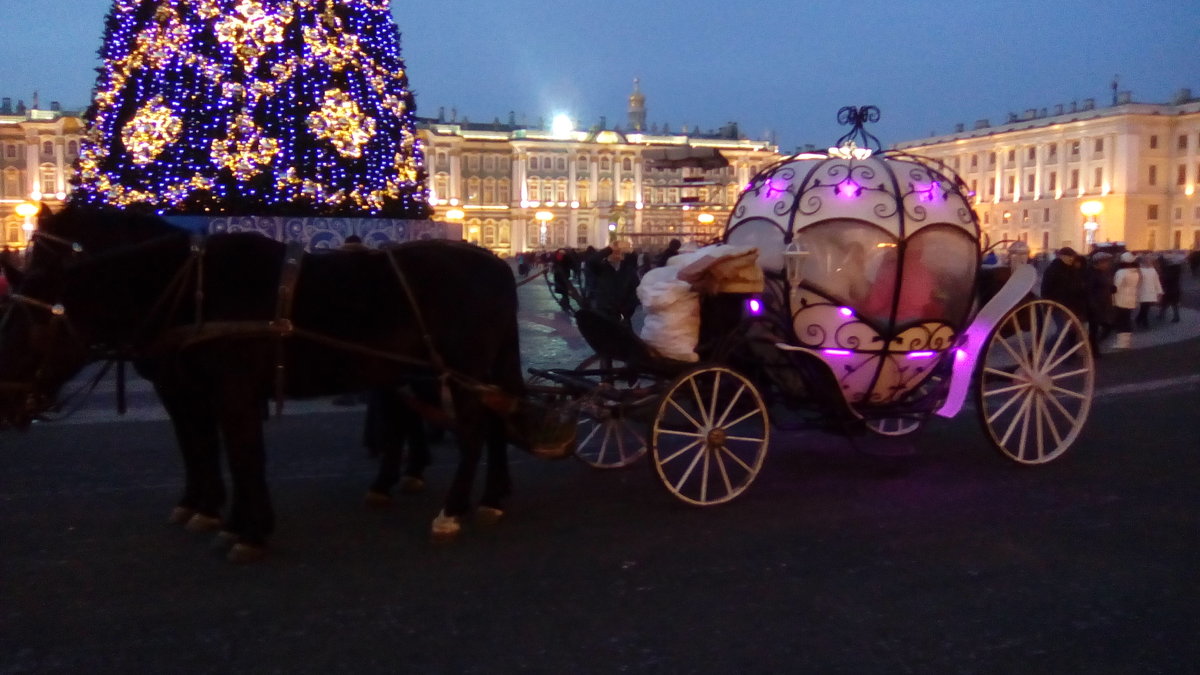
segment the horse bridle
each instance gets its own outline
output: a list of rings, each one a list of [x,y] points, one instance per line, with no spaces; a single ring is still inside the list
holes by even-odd
[[[46,329],[46,342],[54,345],[60,333],[65,333],[78,345],[87,348],[82,336],[70,320],[62,303],[44,301],[22,293],[18,291],[9,295],[9,305],[0,320],[0,336],[4,332],[14,312],[18,310],[44,312],[50,316]],[[0,381],[0,392],[10,392],[24,395],[24,412],[32,417],[50,407],[47,403],[51,397],[48,384],[48,367],[51,361],[50,350],[46,350],[30,381]],[[65,246],[73,257],[82,255],[84,250],[81,244],[45,232],[35,231],[32,235],[34,239]]]

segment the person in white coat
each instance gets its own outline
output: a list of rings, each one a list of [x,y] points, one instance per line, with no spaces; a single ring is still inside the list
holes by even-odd
[[[1148,254],[1139,257],[1139,283],[1137,289],[1139,308],[1136,319],[1136,324],[1139,329],[1148,329],[1150,309],[1161,302],[1163,295],[1163,288],[1157,270],[1154,266],[1152,257]]]
[[[1138,297],[1137,293],[1140,276],[1135,256],[1129,252],[1121,253],[1117,270],[1113,279],[1114,330],[1116,334],[1115,349],[1127,349],[1131,347],[1132,337],[1132,315],[1138,304]]]

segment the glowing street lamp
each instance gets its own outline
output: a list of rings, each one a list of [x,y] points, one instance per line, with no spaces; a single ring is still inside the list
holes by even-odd
[[[19,203],[15,208],[15,213],[23,218],[22,228],[25,233],[26,242],[29,241],[35,228],[33,221],[33,217],[39,213],[39,205],[27,201]]]
[[[703,225],[710,225],[714,223],[715,219],[714,215],[710,213],[700,213],[697,217],[698,222]]]
[[[534,218],[540,223],[539,234],[539,245],[544,248],[546,246],[548,237],[548,223],[554,219],[554,215],[551,211],[538,211],[534,214]]]
[[[1084,229],[1085,242],[1089,250],[1094,244],[1099,225],[1096,219],[1103,210],[1103,206],[1102,202],[1095,200],[1089,200],[1084,202],[1080,206],[1080,212],[1085,216]]]

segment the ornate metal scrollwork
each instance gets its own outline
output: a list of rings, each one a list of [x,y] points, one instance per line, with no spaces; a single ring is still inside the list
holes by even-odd
[[[880,140],[865,130],[865,124],[878,122],[880,118],[880,110],[876,106],[869,105],[861,107],[849,106],[841,108],[838,112],[838,123],[845,126],[852,126],[851,131],[839,138],[836,146],[842,146],[849,142],[853,142],[860,147],[869,148],[876,152],[882,151]]]

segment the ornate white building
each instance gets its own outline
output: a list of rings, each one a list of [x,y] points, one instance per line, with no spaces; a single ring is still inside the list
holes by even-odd
[[[550,130],[510,124],[476,124],[429,120],[419,123],[419,136],[423,140],[435,219],[462,220],[464,237],[503,255],[532,250],[606,245],[612,237],[629,238],[638,247],[657,248],[672,238],[706,240],[718,236],[739,193],[757,171],[781,157],[771,142],[741,138],[735,123],[706,134],[646,130],[645,98],[636,84],[629,100],[629,123],[624,132],[604,125],[585,131],[554,124]]]
[[[77,156],[84,129],[79,113],[63,111],[57,102],[51,102],[49,109],[40,109],[36,93],[29,108],[20,100],[14,105],[11,98],[0,99],[0,246],[23,247],[28,235],[26,217],[17,213],[19,205],[44,202],[54,208],[60,205],[70,190],[71,167]]]
[[[1051,251],[1065,244],[1085,251],[1090,243],[1123,242],[1131,249],[1173,249],[1200,248],[1200,198],[1195,193],[1200,180],[1200,99],[1183,89],[1170,104],[1135,103],[1126,91],[1116,95],[1112,106],[1097,107],[1093,99],[1051,110],[1028,110],[996,127],[981,119],[968,131],[961,124],[954,133],[897,144],[896,148],[942,160],[962,177],[975,194],[974,203],[986,236],[992,241],[1015,238],[1026,241],[1033,252]]]

